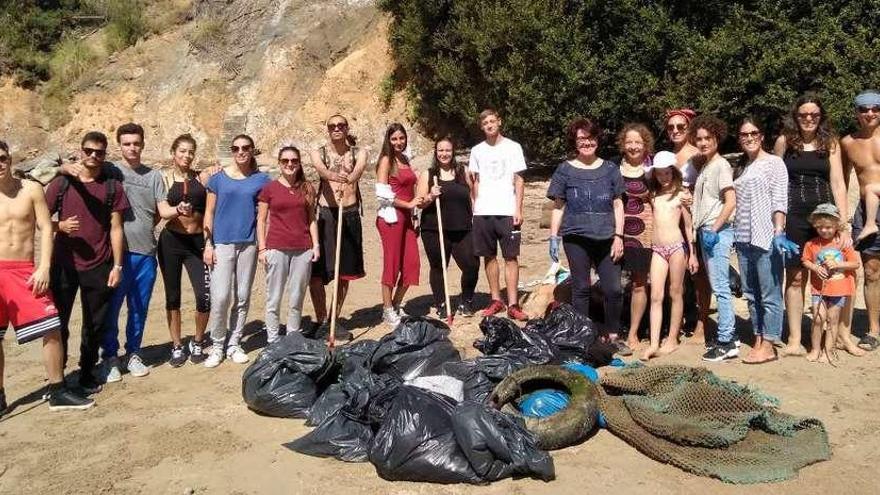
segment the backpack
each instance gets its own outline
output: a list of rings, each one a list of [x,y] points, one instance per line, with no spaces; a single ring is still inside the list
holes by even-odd
[[[67,192],[71,184],[70,179],[67,175],[59,174],[60,183],[58,192],[56,196],[55,209],[49,213],[57,213],[60,221],[62,218],[62,211],[63,199]],[[106,194],[104,204],[111,209],[115,201],[117,186],[117,179],[110,177],[106,177],[105,182]]]

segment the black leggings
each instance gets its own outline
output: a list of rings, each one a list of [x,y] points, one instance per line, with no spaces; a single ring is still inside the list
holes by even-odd
[[[210,311],[210,298],[209,285],[210,275],[203,262],[204,241],[203,234],[185,234],[165,229],[160,233],[158,249],[158,258],[166,293],[166,310],[179,310],[181,306],[181,289],[182,269],[185,267],[195,294],[196,310],[201,313],[206,313]]]
[[[582,314],[589,317],[591,279],[590,270],[594,265],[599,276],[599,283],[604,294],[604,329],[606,333],[616,334],[621,331],[620,321],[623,303],[623,294],[621,284],[621,265],[612,261],[611,256],[611,249],[613,238],[605,240],[597,240],[575,235],[566,235],[563,239],[564,247],[571,272],[572,284],[572,304],[575,309]]]
[[[461,271],[461,298],[469,303],[472,301],[479,274],[479,259],[473,254],[473,244],[470,231],[444,231],[444,241],[446,256],[445,265],[442,260],[439,235],[439,231],[433,230],[421,230],[421,237],[430,267],[430,284],[434,297],[435,305],[440,306],[445,300],[444,296],[443,275],[444,267],[449,261],[450,257],[454,258]]]

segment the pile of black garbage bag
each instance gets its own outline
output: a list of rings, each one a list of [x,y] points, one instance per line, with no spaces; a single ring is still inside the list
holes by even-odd
[[[396,329],[379,340],[356,341],[330,352],[324,342],[291,333],[265,349],[243,375],[242,391],[245,402],[253,411],[270,416],[306,419],[306,425],[315,427],[310,433],[285,445],[296,452],[351,462],[371,462],[383,479],[445,483],[485,483],[508,477],[531,477],[548,481],[556,477],[551,456],[537,448],[534,439],[520,419],[502,413],[484,402],[496,384],[509,374],[525,366],[576,361],[596,366],[606,365],[612,359],[613,349],[596,341],[597,330],[590,320],[581,316],[568,305],[560,305],[545,318],[529,321],[524,329],[503,318],[487,317],[479,324],[484,337],[473,344],[484,356],[464,361],[449,339],[449,328],[438,320],[406,317]]]

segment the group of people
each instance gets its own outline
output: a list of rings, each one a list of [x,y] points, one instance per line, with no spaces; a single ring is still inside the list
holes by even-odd
[[[121,380],[123,368],[138,378],[151,372],[139,355],[153,286],[160,272],[165,286],[167,320],[172,344],[170,366],[178,367],[190,361],[212,369],[226,359],[245,364],[250,358],[240,345],[256,270],[262,264],[266,271],[265,329],[270,343],[280,338],[280,306],[287,290],[286,332],[302,331],[302,307],[307,288],[311,295],[317,327],[329,319],[326,285],[338,277],[332,301],[340,311],[352,281],[365,276],[360,180],[368,163],[366,149],[358,147],[344,115],[327,119],[328,143],[309,154],[318,184],[306,180],[301,150],[286,144],[277,151],[278,178],[259,171],[253,138],[242,134],[230,142],[233,166],[194,170],[197,141],[185,133],[170,145],[172,166],[162,170],[141,163],[145,130],[135,123],[121,125],[115,133],[123,161],[106,162],[108,137],[96,131],[82,137],[79,160],[65,163],[46,189],[13,174],[8,146],[0,141],[0,222],[11,239],[0,247],[0,339],[11,322],[19,344],[43,338],[50,409],[85,409],[103,384]],[[710,297],[717,298],[717,328],[702,359],[717,362],[739,356],[730,284],[731,254],[735,249],[756,340],[744,362],[756,365],[774,360],[782,337],[783,311],[788,310],[788,354],[806,354],[800,342],[805,287],[810,284],[814,327],[807,359],[827,362],[837,347],[859,356],[880,346],[880,247],[875,220],[880,190],[880,93],[866,90],[854,99],[859,131],[838,141],[819,98],[808,93],[794,103],[788,124],[770,152],[764,149],[765,135],[760,121],[746,118],[734,129],[743,155],[733,166],[718,152],[728,130],[718,118],[681,108],[668,111],[664,126],[673,150],[654,153],[654,137],[646,125],[630,123],[618,132],[619,163],[597,156],[603,131],[590,118],[575,119],[566,129],[572,157],[557,165],[546,194],[553,201],[548,254],[556,262],[563,247],[572,272],[572,307],[588,316],[593,270],[604,293],[602,336],[626,356],[640,345],[641,318],[649,311],[649,334],[642,360],[676,351],[686,306],[698,308],[695,334],[708,334]],[[435,316],[474,315],[474,294],[482,259],[492,299],[480,314],[527,320],[517,294],[526,162],[520,144],[502,135],[501,115],[490,108],[478,116],[485,140],[472,148],[467,166],[458,163],[453,139],[437,140],[430,169],[418,174],[409,161],[407,129],[396,123],[388,127],[376,165],[377,229],[382,242],[382,320],[393,327],[405,315],[401,307],[408,288],[419,283],[419,236],[428,258]],[[849,325],[859,259],[854,250],[862,252],[870,329],[857,345],[851,339]],[[69,322],[77,291],[80,295],[82,316],[78,388],[67,388],[63,375],[68,355]],[[195,334],[184,347],[181,328],[182,276],[185,269],[195,296]],[[849,227],[846,191],[849,168],[856,170],[863,199]],[[444,278],[450,258],[461,268],[460,297],[447,307]],[[622,270],[628,271],[632,294],[629,331],[621,327],[623,308]],[[127,306],[125,355],[120,359],[118,318],[124,302]],[[7,409],[3,389],[3,355],[0,347],[0,411]],[[39,264],[34,264],[34,239],[39,231]],[[501,292],[502,265],[507,290]]]

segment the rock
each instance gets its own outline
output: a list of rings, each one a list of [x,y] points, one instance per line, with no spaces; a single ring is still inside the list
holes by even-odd
[[[553,210],[554,202],[550,200],[547,200],[542,207],[541,219],[539,224],[540,228],[550,228],[551,220],[551,215]]]

